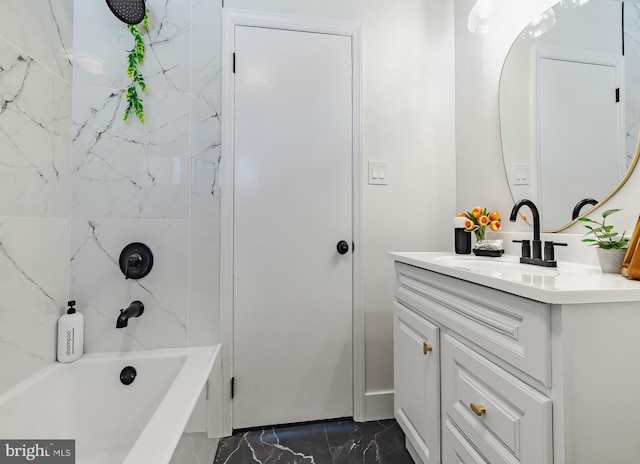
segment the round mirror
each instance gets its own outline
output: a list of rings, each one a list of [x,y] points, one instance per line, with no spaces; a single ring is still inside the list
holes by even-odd
[[[640,109],[640,45],[640,4],[610,0],[563,0],[533,20],[514,42],[503,65],[499,93],[499,113],[504,165],[511,192],[515,201],[525,198],[532,200],[540,210],[542,230],[550,232],[561,230],[571,224],[577,215],[583,215],[612,196],[624,183],[637,162]]]

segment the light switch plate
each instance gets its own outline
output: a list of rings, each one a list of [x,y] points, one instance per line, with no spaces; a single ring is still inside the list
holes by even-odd
[[[370,160],[368,163],[368,184],[373,185],[388,185],[388,180],[389,176],[388,169],[388,161],[378,161]]]

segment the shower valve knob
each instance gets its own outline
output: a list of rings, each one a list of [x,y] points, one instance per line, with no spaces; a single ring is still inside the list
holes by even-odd
[[[142,243],[136,242],[127,245],[122,251],[119,258],[119,266],[126,279],[139,279],[146,276],[152,269],[154,261],[153,254],[148,246]]]

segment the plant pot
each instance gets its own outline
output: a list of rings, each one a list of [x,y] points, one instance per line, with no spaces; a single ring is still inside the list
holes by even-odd
[[[615,273],[620,274],[621,272],[622,264],[627,250],[626,248],[608,249],[597,248],[597,254],[601,268],[604,273]]]

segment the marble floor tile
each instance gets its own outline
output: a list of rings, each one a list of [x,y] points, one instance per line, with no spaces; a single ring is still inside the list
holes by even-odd
[[[404,445],[404,434],[394,419],[389,420],[355,423],[350,419],[337,420],[236,431],[231,437],[221,438],[214,464],[242,464],[247,463],[280,464],[414,464]]]

